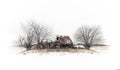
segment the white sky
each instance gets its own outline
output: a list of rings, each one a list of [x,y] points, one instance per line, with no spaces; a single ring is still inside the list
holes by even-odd
[[[23,69],[27,70],[27,67],[25,66],[26,65],[28,64],[29,65],[29,62],[27,63],[27,61],[32,61],[33,62],[33,64],[38,64],[38,66],[43,64],[51,68],[50,66],[53,66],[51,65],[49,66],[46,61],[51,62],[53,61],[53,65],[56,65],[57,63],[56,62],[60,63],[64,68],[67,69],[67,67],[69,67],[68,69],[76,68],[75,69],[80,70],[81,68],[78,67],[80,65],[81,66],[82,64],[88,66],[88,68],[85,68],[85,66],[82,67],[83,69],[84,70],[84,68],[87,70],[87,69],[91,69],[92,70],[94,68],[90,66],[94,66],[95,65],[95,67],[99,67],[99,65],[103,65],[101,67],[102,70],[105,70],[109,68],[109,69],[112,69],[112,66],[113,66],[113,68],[119,68],[120,69],[120,60],[119,60],[120,57],[119,54],[120,47],[119,47],[119,36],[120,36],[119,28],[120,29],[119,23],[120,24],[120,0],[0,0],[0,32],[2,33],[0,34],[0,42],[1,42],[1,47],[0,53],[2,58],[0,61],[1,63],[0,64],[2,67],[0,67],[0,70],[16,70],[18,66],[18,70],[19,70],[19,67],[21,65],[21,67],[20,70]],[[38,62],[36,61],[33,54],[33,57],[29,55],[28,57],[27,56],[21,56],[21,57],[13,51],[13,48],[9,47],[12,46],[13,42],[16,40],[17,36],[20,31],[20,26],[22,22],[22,24],[26,24],[28,22],[32,20],[34,20],[40,23],[44,24],[44,23],[50,26],[53,28],[54,34],[58,34],[59,35],[70,35],[73,40],[73,35],[76,30],[81,24],[88,24],[88,25],[101,25],[103,33],[106,40],[106,44],[110,45],[110,50],[109,50],[109,53],[105,54],[105,56],[104,55],[94,55],[94,60],[92,60],[93,57],[89,55],[86,55],[86,54],[82,56],[81,55],[77,58],[77,56],[74,57],[74,55],[67,56],[61,58],[55,57],[59,59],[58,61],[54,61],[53,60],[51,61],[49,58],[51,58],[52,59],[53,57],[50,56],[50,57],[47,56],[40,57],[39,55],[35,57],[38,57],[37,60],[39,60],[38,58],[45,58],[45,59],[43,59]],[[88,60],[88,62],[92,62],[93,61],[93,63],[90,64],[85,61],[86,58],[90,58],[92,61]],[[66,61],[70,61],[70,59],[72,60],[71,65],[70,62],[67,63]],[[60,63],[60,61],[59,60],[63,60],[64,63]],[[40,68],[39,67],[36,67],[37,69],[36,70],[40,70]],[[29,66],[28,67],[29,70],[33,70],[32,68],[29,68]],[[75,62],[72,59],[77,59]],[[67,64],[65,68],[64,63]],[[14,65],[16,68],[12,69]],[[46,62],[40,62],[43,60]],[[46,70],[48,70],[49,68],[45,68]],[[21,59],[21,61],[16,61]],[[33,68],[35,67],[35,65],[33,65]],[[100,58],[97,57],[97,56],[100,56]],[[69,60],[66,60],[67,57]],[[25,62],[25,65],[22,65]],[[9,61],[9,57],[11,57]],[[48,57],[48,59],[44,57]],[[85,63],[81,59],[83,59]],[[32,58],[29,58],[29,57],[32,57]],[[69,59],[69,57],[72,57]],[[66,61],[64,61],[64,58]],[[102,59],[104,62],[102,62]],[[70,67],[69,67],[69,64],[70,64]],[[59,66],[56,66],[56,67],[59,67]],[[106,67],[106,69],[103,68]],[[63,69],[63,68],[60,68],[60,69]],[[78,58],[80,59],[79,61]],[[14,58],[15,60],[13,60]],[[108,63],[107,61],[109,61]],[[34,63],[35,61],[36,63]],[[48,64],[50,64],[50,63],[48,63]],[[72,65],[74,66],[72,67]],[[53,68],[55,70],[55,68]],[[94,70],[96,70],[95,68]],[[85,56],[85,57],[82,57]],[[44,66],[42,67],[43,68]],[[24,59],[25,58],[25,60]]]

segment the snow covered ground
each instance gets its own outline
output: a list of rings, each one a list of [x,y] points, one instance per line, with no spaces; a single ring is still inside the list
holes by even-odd
[[[63,69],[68,70],[66,69],[71,70],[115,70],[120,68],[119,66],[120,64],[119,57],[118,57],[114,54],[113,54],[112,50],[108,49],[110,50],[99,50],[99,53],[89,54],[91,53],[78,53],[58,52],[41,53],[30,53],[25,55],[18,52],[19,51],[18,48],[14,48],[10,49],[10,48],[5,51],[7,51],[5,55],[5,52],[0,54],[2,55],[0,56],[2,56],[0,61],[2,66],[1,65],[0,69],[9,70],[38,70],[44,69],[45,70],[57,70],[55,69],[60,70],[65,70]]]

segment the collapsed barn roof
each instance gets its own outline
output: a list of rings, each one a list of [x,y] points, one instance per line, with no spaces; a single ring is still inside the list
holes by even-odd
[[[69,36],[57,36],[56,40],[57,39],[58,42],[59,40],[60,44],[66,45],[67,44],[72,44],[73,43]]]

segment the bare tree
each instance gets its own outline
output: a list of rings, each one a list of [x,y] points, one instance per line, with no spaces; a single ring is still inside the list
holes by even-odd
[[[33,44],[34,39],[33,41],[34,35],[34,34],[32,30],[29,25],[25,25],[27,26],[23,25],[22,27],[24,32],[24,35],[23,36],[19,38],[19,42],[21,46],[25,47],[27,50],[30,50]]]
[[[18,46],[21,46],[27,49],[28,50],[30,50],[32,46],[33,42],[33,39],[34,35],[32,30],[29,26],[29,25],[24,26],[26,25],[22,25],[23,33],[23,35],[18,37],[20,38],[17,40]]]
[[[91,46],[92,47],[94,45],[95,45],[103,43],[102,32],[100,31],[100,27],[96,26],[90,26],[84,25],[80,27],[79,28],[75,34],[75,39],[81,43],[85,48],[89,50]]]
[[[47,26],[44,26],[36,23],[36,22],[32,22],[28,24],[25,26],[24,24],[22,27],[24,31],[24,35],[19,37],[18,42],[18,46],[20,46],[24,47],[28,50],[29,50],[34,46],[36,46],[36,48],[40,48],[43,47],[43,40],[47,39],[51,36],[52,32],[50,30]]]
[[[17,42],[17,46],[23,47],[27,49],[28,50],[30,50],[32,46],[33,42],[33,33],[26,33],[24,37],[20,36],[19,37],[18,41]]]
[[[37,22],[31,22],[33,23],[29,24],[34,34],[34,37],[37,42],[37,44],[39,44],[43,41],[41,40],[48,39],[51,35],[52,33],[48,27],[46,26],[41,25],[36,23]]]
[[[32,46],[33,42],[33,35],[34,37],[33,32],[29,32],[25,34],[27,35],[26,36],[24,40],[24,48],[25,46],[27,50],[30,50]]]
[[[36,45],[37,50],[39,48],[43,48],[44,47],[43,44],[43,40],[47,39],[51,36],[52,32],[49,30],[51,29],[46,26],[39,24],[36,23],[36,22],[32,22],[28,24],[28,31],[31,30],[33,32],[30,34],[33,34],[33,39],[31,40],[33,40],[35,44],[33,45]]]

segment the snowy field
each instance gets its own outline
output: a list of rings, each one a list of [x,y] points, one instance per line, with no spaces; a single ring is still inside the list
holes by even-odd
[[[120,18],[120,0],[0,0],[0,70],[113,70],[120,69]],[[55,52],[47,53],[42,53],[28,54],[24,55],[19,53],[19,49],[14,46],[15,41],[18,37],[19,33],[22,33],[21,28],[21,24],[26,24],[30,21],[32,21],[33,20],[42,24],[46,24],[49,26],[53,28],[53,32],[56,36],[56,34],[61,35],[69,35],[72,39],[74,41],[73,35],[78,27],[83,24],[92,25],[100,25],[104,34],[103,35],[105,39],[107,45],[109,45],[109,49],[107,50],[100,50],[99,53],[89,54],[91,53],[64,53],[60,52],[54,53]]]
[[[4,53],[4,56],[2,55],[4,58],[1,59],[1,62],[3,66],[1,67],[0,68],[6,70],[12,69],[13,70],[42,70],[40,69],[48,70],[52,69],[53,70],[57,70],[55,69],[59,70],[66,69],[71,70],[75,69],[76,70],[82,69],[83,70],[92,70],[90,69],[95,70],[115,70],[119,68],[120,68],[119,66],[120,62],[118,60],[120,59],[118,58],[114,55],[113,54],[110,50],[101,50],[97,51],[100,53],[93,53],[95,54],[87,53],[76,53],[60,52],[52,52],[46,53],[48,52],[44,53],[29,53],[25,55],[21,53],[18,53],[18,49],[16,49],[16,52],[11,51],[10,53],[10,51],[5,55]]]
[[[76,70],[82,69],[83,70],[92,70],[90,69],[95,70],[115,70],[120,68],[119,66],[120,64],[119,58],[118,56],[120,55],[115,55],[116,53],[111,51],[114,51],[109,49],[107,50],[96,50],[99,52],[95,53],[91,54],[92,53],[76,53],[60,52],[52,52],[46,53],[48,52],[44,53],[31,53],[25,54],[19,53],[20,49],[18,48],[10,48],[6,50],[8,52],[1,53],[1,57],[2,56],[0,61],[2,66],[0,68],[6,70],[12,70],[10,69],[15,70],[42,70],[40,69],[48,70],[52,69],[53,70],[57,70],[55,69],[59,70],[66,69],[71,70],[75,69]]]

